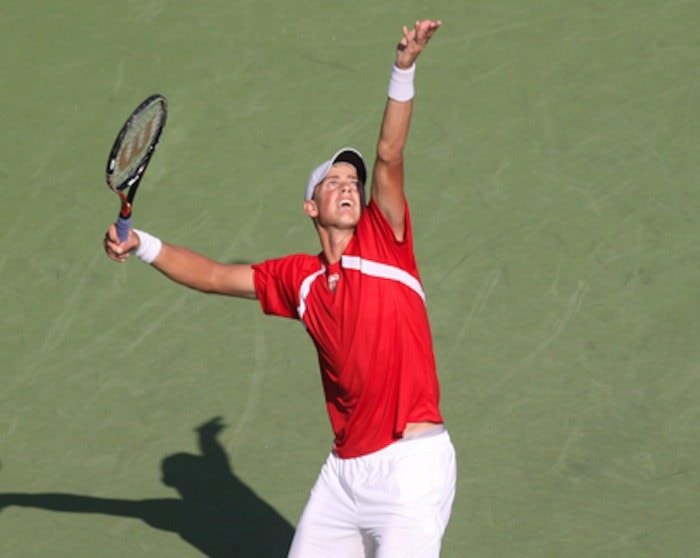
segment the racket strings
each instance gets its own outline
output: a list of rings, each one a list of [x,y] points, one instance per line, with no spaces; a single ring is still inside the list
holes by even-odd
[[[136,172],[155,145],[157,137],[160,132],[165,114],[160,103],[154,103],[133,117],[128,126],[123,137],[118,151],[114,159],[113,179],[116,184],[121,184]]]

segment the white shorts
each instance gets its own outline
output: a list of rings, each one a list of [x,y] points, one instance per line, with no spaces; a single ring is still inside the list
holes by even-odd
[[[439,556],[442,537],[450,516],[456,485],[456,464],[454,448],[445,430],[428,436],[398,441],[383,449],[359,458],[342,459],[332,454],[328,458],[311,492],[310,497],[299,522],[289,554],[289,558],[406,558],[411,557],[434,558]]]

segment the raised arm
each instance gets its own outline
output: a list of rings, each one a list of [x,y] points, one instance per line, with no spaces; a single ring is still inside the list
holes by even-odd
[[[107,255],[116,262],[124,262],[133,251],[143,260],[149,263],[173,281],[202,292],[226,295],[252,299],[256,298],[254,283],[254,272],[250,264],[223,264],[183,247],[165,243],[143,232],[131,230],[126,241],[120,244],[115,225],[111,225],[105,236],[104,245]]]
[[[397,47],[396,56],[389,89],[389,93],[380,130],[374,167],[371,192],[372,198],[391,226],[397,239],[402,241],[405,233],[404,150],[409,131],[413,106],[413,74],[415,70],[415,61],[442,23],[438,20],[418,20],[413,29],[403,27],[403,35]]]

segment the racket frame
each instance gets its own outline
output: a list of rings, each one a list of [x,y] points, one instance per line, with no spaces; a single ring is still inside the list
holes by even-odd
[[[132,204],[139,184],[143,176],[158,143],[167,119],[167,100],[162,94],[153,94],[140,103],[130,115],[121,128],[110,151],[106,167],[106,180],[108,187],[119,195],[121,206],[116,224],[121,242],[126,240],[131,223]],[[134,121],[138,119],[142,112],[156,102],[161,104],[162,114],[157,130],[151,139],[147,149],[131,173],[119,183],[115,183],[114,177],[118,156],[124,140]]]

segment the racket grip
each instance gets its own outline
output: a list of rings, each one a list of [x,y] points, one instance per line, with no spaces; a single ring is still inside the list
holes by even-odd
[[[120,242],[127,241],[129,229],[131,228],[131,217],[124,218],[120,215],[116,222],[116,226]]]

